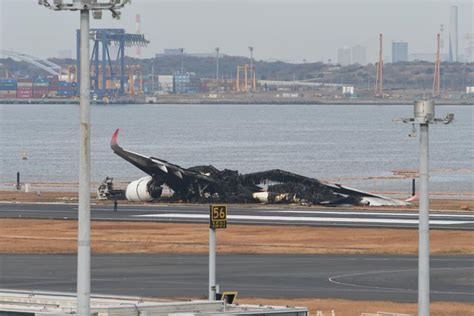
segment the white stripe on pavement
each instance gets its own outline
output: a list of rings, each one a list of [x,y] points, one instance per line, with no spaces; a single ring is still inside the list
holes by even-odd
[[[279,210],[277,211],[268,211],[270,212],[275,213],[310,214],[327,214],[332,215],[330,214],[337,215],[365,215],[388,216],[409,216],[418,217],[418,212],[414,212],[410,213],[404,212],[397,213],[391,212],[352,212],[330,211],[316,211],[294,210]],[[473,218],[474,220],[474,215],[466,214],[467,215],[449,214],[430,214],[430,217],[445,217],[460,218],[458,217],[465,218]]]
[[[327,222],[350,223],[358,223],[401,224],[418,224],[418,220],[406,219],[391,219],[363,218],[347,218],[325,217],[310,217],[272,216],[235,215],[228,215],[227,219],[258,221],[272,221],[295,222]],[[161,214],[153,214],[133,215],[133,217],[163,218],[188,219],[208,219],[210,215],[204,214],[189,214],[167,213]],[[446,225],[465,224],[472,223],[469,221],[458,221],[436,220],[430,220],[430,224],[439,225]]]

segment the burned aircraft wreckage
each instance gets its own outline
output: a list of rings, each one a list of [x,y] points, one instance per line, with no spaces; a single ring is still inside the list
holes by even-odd
[[[220,170],[212,166],[199,166],[184,168],[161,159],[153,157],[149,157],[123,149],[117,142],[119,130],[118,128],[112,136],[110,145],[113,152],[149,175],[132,182],[126,187],[125,196],[130,201],[143,202],[162,199],[163,186],[167,186],[173,191],[172,200],[189,202],[208,203],[214,202],[237,203],[252,203],[256,202],[271,203],[287,203],[316,204],[329,206],[346,204],[353,205],[404,205],[404,202],[334,184],[323,183],[318,180],[278,169],[241,175],[238,171],[228,169]],[[101,190],[106,189],[108,184],[103,184]]]

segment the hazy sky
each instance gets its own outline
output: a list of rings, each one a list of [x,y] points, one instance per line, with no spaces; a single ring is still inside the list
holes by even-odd
[[[321,0],[134,0],[123,11],[121,21],[112,20],[106,12],[102,21],[92,20],[92,27],[126,28],[129,32],[135,32],[135,14],[141,14],[142,23],[141,30],[152,43],[143,52],[143,56],[152,56],[166,48],[184,47],[187,52],[201,53],[213,51],[218,45],[223,53],[233,55],[248,55],[248,46],[255,46],[254,56],[258,59],[276,59],[294,62],[311,61],[336,60],[338,47],[362,45],[367,47],[368,60],[373,61],[378,53],[378,33],[384,33],[384,56],[390,56],[391,41],[400,40],[409,42],[409,53],[433,53],[435,49],[435,39],[441,23],[445,25],[445,51],[447,47],[447,38],[449,22],[449,5],[456,4],[459,8],[459,54],[464,54],[465,43],[464,36],[468,33],[473,33],[474,0]],[[37,0],[0,0],[0,48],[19,51],[43,57],[57,56],[60,50],[75,52],[75,30],[79,25],[79,14],[75,12],[56,12],[39,6]]]

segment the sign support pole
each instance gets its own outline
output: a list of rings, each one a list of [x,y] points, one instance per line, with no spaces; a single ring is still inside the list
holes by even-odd
[[[227,228],[227,206],[223,205],[210,205],[209,224],[209,289],[209,301],[215,301],[217,295],[218,289],[216,283],[216,229],[223,229]]]
[[[213,302],[216,298],[216,230],[213,228],[209,228],[209,300]]]

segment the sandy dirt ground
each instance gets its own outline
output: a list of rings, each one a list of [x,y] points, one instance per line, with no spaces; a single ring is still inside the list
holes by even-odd
[[[311,315],[315,315],[319,311],[323,312],[323,316],[332,316],[331,311],[334,310],[336,316],[359,316],[363,313],[373,313],[382,312],[401,313],[415,315],[417,314],[417,304],[399,303],[384,301],[360,301],[329,299],[295,299],[291,300],[283,299],[275,299],[245,298],[243,299],[237,299],[238,303],[245,304],[257,304],[303,306],[308,308]],[[435,302],[431,304],[431,316],[461,316],[474,315],[474,304],[470,304],[446,302]]]
[[[286,253],[324,254],[417,254],[418,234],[416,230],[404,229],[325,228],[318,227],[268,226],[231,225],[228,229],[218,231],[218,251],[222,253]],[[146,222],[116,222],[92,221],[92,251],[96,253],[208,253],[208,224],[181,224]],[[76,251],[77,220],[42,220],[0,219],[0,252],[17,253],[72,253]],[[474,233],[469,231],[432,230],[431,235],[431,254],[474,254]]]
[[[77,193],[71,192],[42,192],[39,194],[36,192],[31,192],[27,193],[14,191],[4,191],[0,190],[0,201],[9,202],[47,202],[78,203]],[[470,211],[474,211],[474,196],[468,199],[444,199],[432,198],[430,201],[430,206],[432,210]],[[414,202],[411,206],[403,207],[369,207],[370,210],[382,209],[393,210],[418,210],[418,204]],[[112,201],[100,201],[96,200],[96,195],[92,193],[90,202],[100,204],[108,204]],[[331,209],[338,209],[318,206],[314,206],[311,208],[322,208],[326,210]],[[301,207],[297,205],[281,205],[281,207]],[[121,201],[120,204],[132,204],[131,202],[125,201]],[[258,206],[261,204],[246,204],[253,206]],[[353,207],[353,209],[361,210],[361,207]],[[151,205],[160,205],[157,203],[148,203]],[[272,205],[277,207],[277,205]]]

